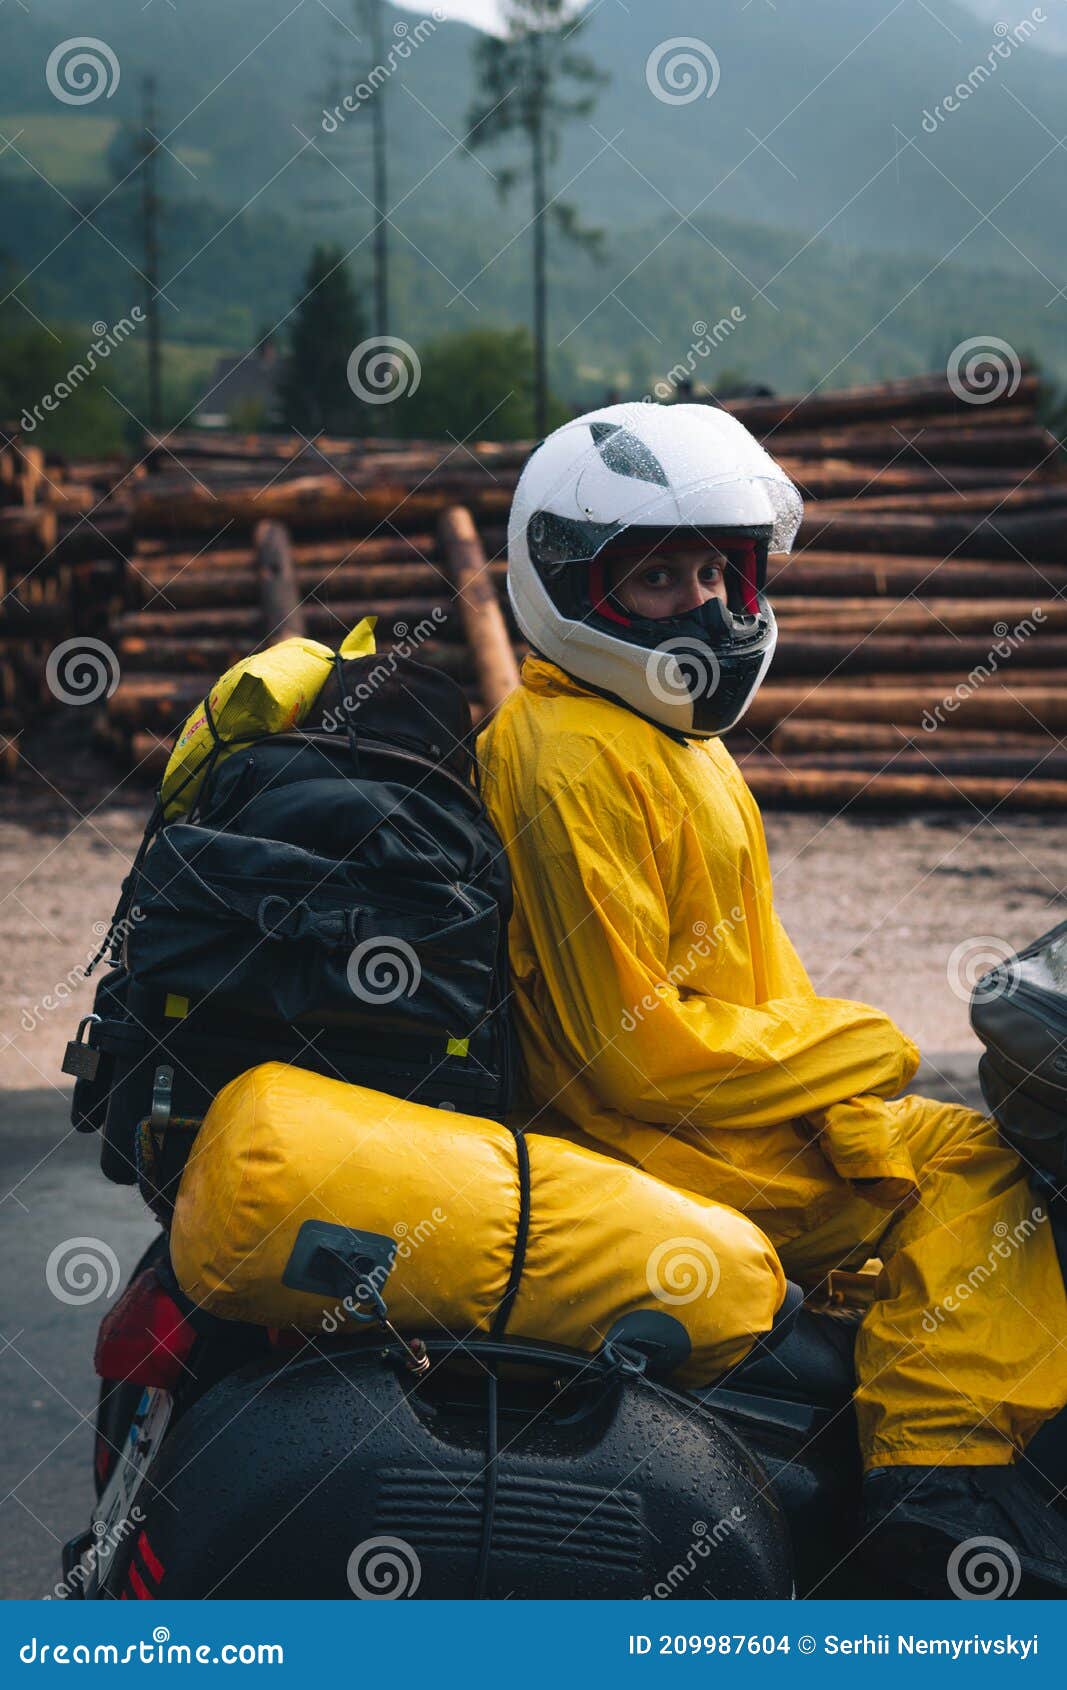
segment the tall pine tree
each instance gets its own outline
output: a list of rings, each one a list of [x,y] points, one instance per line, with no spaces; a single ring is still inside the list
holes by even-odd
[[[549,172],[558,154],[560,128],[566,119],[589,114],[595,102],[594,87],[609,80],[590,60],[573,51],[573,42],[584,24],[567,0],[506,0],[503,7],[504,37],[485,35],[473,49],[481,90],[468,116],[470,145],[481,146],[515,134],[523,138],[528,157],[521,175],[528,177],[531,195],[535,426],[540,437],[547,433],[549,397],[547,358],[547,232],[550,219],[562,236],[596,253],[603,232],[581,226],[575,207],[550,194]],[[498,171],[498,185],[503,196],[520,177],[518,169]],[[563,91],[568,83],[585,93]]]
[[[302,287],[301,297],[290,320],[289,348],[279,383],[279,396],[285,425],[302,433],[358,434],[367,431],[367,407],[356,398],[348,382],[347,369],[350,354],[367,334],[362,307],[343,261],[343,250],[338,246],[319,244],[314,247]]]

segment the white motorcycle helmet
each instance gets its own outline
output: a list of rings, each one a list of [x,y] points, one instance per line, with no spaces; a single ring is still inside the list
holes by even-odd
[[[535,650],[578,680],[681,737],[712,737],[739,722],[767,672],[777,641],[777,623],[764,593],[768,554],[790,551],[802,516],[802,501],[793,483],[736,417],[712,405],[628,402],[595,410],[556,429],[533,451],[521,474],[510,510],[507,591],[520,629]],[[726,605],[717,597],[679,617],[653,619],[631,613],[607,588],[609,564],[693,545],[694,533],[725,556]]]

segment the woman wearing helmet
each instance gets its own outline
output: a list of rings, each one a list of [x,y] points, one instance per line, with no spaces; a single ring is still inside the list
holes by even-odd
[[[919,1051],[886,1015],[867,1005],[817,995],[776,914],[760,812],[720,735],[741,720],[769,668],[778,633],[766,590],[768,556],[790,551],[803,509],[794,485],[737,419],[712,406],[628,403],[599,409],[556,430],[529,457],[515,493],[508,530],[508,597],[531,648],[521,682],[478,739],[485,799],[508,854],[516,897],[509,942],[529,1119],[741,1212],[775,1244],[788,1276],[808,1285],[877,1253],[885,1272],[857,1339],[855,1400],[864,1464],[868,1532],[907,1561],[920,1584],[958,1542],[984,1532],[1010,1543],[1033,1591],[1067,1592],[1067,1531],[1013,1463],[1032,1434],[1067,1402],[1067,1298],[1050,1227],[1027,1222],[1036,1204],[1021,1164],[981,1114],[919,1097],[889,1101],[915,1076]],[[1028,1239],[962,1300],[957,1284],[1008,1233]]]

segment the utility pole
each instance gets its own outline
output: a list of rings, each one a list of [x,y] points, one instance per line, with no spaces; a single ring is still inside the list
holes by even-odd
[[[532,76],[536,91],[530,103],[531,170],[534,260],[535,434],[542,440],[548,431],[547,299],[546,230],[545,226],[547,193],[544,125],[545,109],[544,39],[540,33],[534,33],[531,38]]]
[[[373,157],[373,193],[376,221],[374,236],[375,301],[375,334],[380,340],[388,335],[389,304],[388,281],[387,168],[387,145],[385,84],[383,80],[376,88],[370,104],[371,110]],[[373,62],[371,70],[383,64],[383,0],[370,0],[371,41]]]
[[[143,267],[147,290],[145,308],[147,327],[147,424],[154,432],[162,428],[162,361],[158,295],[160,259],[158,230],[160,203],[157,186],[157,117],[155,105],[156,84],[154,76],[146,75],[143,85],[142,194]]]
[[[476,147],[519,136],[528,147],[532,234],[534,427],[539,438],[548,432],[549,395],[547,226],[550,216],[562,237],[596,254],[603,232],[582,226],[575,206],[550,193],[550,168],[558,156],[560,130],[567,119],[588,115],[596,97],[590,90],[608,79],[591,60],[576,53],[572,43],[586,20],[572,11],[572,0],[502,0],[506,34],[480,36],[473,49],[477,80],[475,98],[467,117],[469,145]],[[499,179],[505,194],[524,172],[510,167]]]

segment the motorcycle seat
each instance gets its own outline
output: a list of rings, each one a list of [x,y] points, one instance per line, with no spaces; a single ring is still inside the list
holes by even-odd
[[[834,1409],[849,1401],[855,1386],[854,1349],[856,1326],[831,1316],[814,1313],[804,1306],[802,1288],[791,1282],[770,1332],[754,1346],[747,1356],[713,1387],[717,1391],[731,1391],[790,1399]]]

